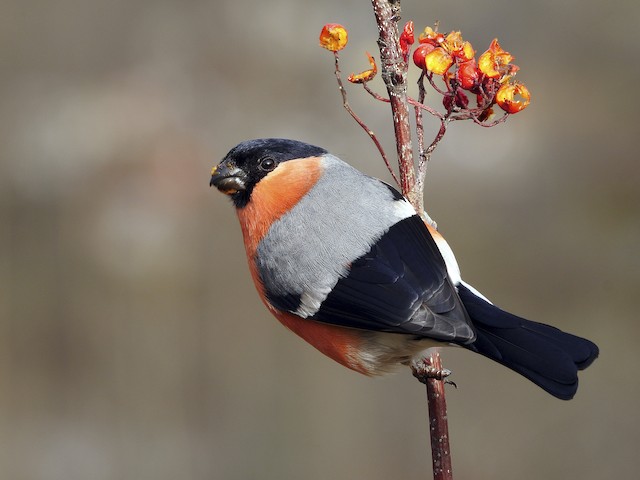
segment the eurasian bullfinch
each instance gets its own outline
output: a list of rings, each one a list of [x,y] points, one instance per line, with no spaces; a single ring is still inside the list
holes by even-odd
[[[563,332],[556,328],[524,319],[500,309],[462,279],[452,250],[439,232],[425,224],[409,202],[392,186],[362,173],[322,148],[287,139],[258,139],[243,142],[232,149],[212,172],[210,184],[229,196],[235,206],[242,231],[251,274],[262,301],[280,322],[323,353],[346,367],[366,375],[377,375],[391,371],[399,364],[410,364],[419,360],[421,352],[432,346],[456,344],[492,359],[521,374],[558,398],[569,399],[576,393],[578,382],[577,371],[588,367],[598,355],[598,347],[591,341]]]

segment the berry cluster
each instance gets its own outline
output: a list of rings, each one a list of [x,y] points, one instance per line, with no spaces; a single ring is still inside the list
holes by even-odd
[[[448,111],[455,105],[459,108],[468,109],[469,99],[461,89],[476,95],[476,106],[486,112],[485,117],[489,116],[492,105],[496,103],[507,113],[516,113],[526,108],[530,101],[530,94],[526,86],[513,80],[519,67],[511,63],[514,57],[500,46],[497,39],[493,40],[487,50],[476,61],[474,48],[470,42],[464,40],[460,31],[453,31],[445,35],[427,26],[419,36],[419,44],[413,52],[413,63],[432,79],[433,75],[441,76],[447,89],[443,102]],[[401,47],[406,56],[413,41],[412,26],[405,28],[401,36]]]
[[[529,91],[525,85],[514,80],[515,74],[520,68],[510,62],[515,58],[500,46],[497,39],[493,40],[487,50],[476,60],[475,56],[476,52],[471,43],[463,39],[460,31],[453,31],[447,34],[442,33],[430,27],[426,27],[418,37],[418,44],[411,54],[412,46],[415,42],[414,25],[412,21],[406,23],[399,37],[400,49],[406,62],[411,56],[415,65],[420,68],[433,87],[443,96],[443,103],[448,115],[458,112],[468,112],[471,118],[479,122],[485,122],[493,113],[493,106],[497,105],[508,114],[518,113],[529,105],[531,96]],[[320,46],[336,53],[348,44],[348,31],[340,24],[326,24],[322,30],[320,36]],[[371,68],[358,74],[353,74],[348,77],[349,82],[365,84],[374,78],[377,72],[375,61],[371,55],[367,53]],[[438,87],[434,81],[434,75],[442,78],[445,88]],[[475,107],[470,107],[469,94],[475,95]]]

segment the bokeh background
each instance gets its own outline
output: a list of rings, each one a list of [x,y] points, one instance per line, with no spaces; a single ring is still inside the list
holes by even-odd
[[[248,275],[239,228],[228,200],[208,187],[209,169],[239,140],[280,135],[322,145],[370,174],[389,179],[372,144],[342,109],[329,53],[316,46],[321,25],[335,20],[349,27],[351,43],[342,56],[345,73],[367,68],[365,50],[376,52],[376,28],[368,1],[142,0],[0,0],[0,478],[13,480],[202,479],[423,479],[431,476],[424,391],[407,371],[382,379],[367,379],[334,364],[281,327],[261,306]],[[431,162],[425,203],[457,254],[466,279],[503,307],[596,340],[602,357],[585,373],[576,399],[562,403],[508,370],[461,349],[446,349],[443,359],[459,389],[447,389],[455,478],[460,479],[572,479],[637,478],[640,465],[640,401],[637,304],[640,293],[640,168],[638,164],[639,2],[630,0],[513,2],[505,0],[454,2],[404,0],[404,16],[422,27],[440,19],[442,30],[459,29],[482,52],[495,35],[513,53],[534,99],[529,109],[493,130],[454,123]],[[388,109],[352,87],[349,100],[393,153],[394,149]]]

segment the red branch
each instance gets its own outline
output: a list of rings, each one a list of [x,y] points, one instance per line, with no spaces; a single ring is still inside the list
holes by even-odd
[[[430,433],[432,456],[433,476],[435,480],[452,480],[452,469],[449,442],[448,425],[444,386],[445,382],[440,378],[428,378],[426,386],[427,392],[430,421]],[[439,353],[436,350],[427,361],[435,371],[442,371],[442,366]]]
[[[391,104],[399,168],[399,181],[390,165],[381,145],[374,133],[353,111],[349,105],[340,74],[338,53],[334,50],[335,58],[335,72],[345,109],[368,134],[374,142],[391,174],[401,188],[403,194],[411,203],[430,227],[437,230],[437,225],[425,211],[423,198],[427,166],[433,152],[444,136],[451,121],[470,120],[483,127],[490,127],[504,122],[510,114],[506,113],[493,121],[489,121],[499,88],[499,81],[487,80],[484,76],[478,85],[479,91],[474,89],[476,103],[474,108],[470,108],[467,95],[460,90],[460,80],[452,74],[447,74],[443,77],[444,89],[437,85],[432,72],[423,71],[418,81],[419,98],[415,100],[407,95],[408,51],[402,52],[398,27],[401,11],[400,0],[371,0],[379,32],[378,44],[380,53],[381,75],[388,93],[388,99],[373,91],[362,78],[362,84],[366,92],[379,101]],[[442,368],[440,357],[436,350],[429,357],[411,365],[414,376],[426,385],[429,414],[429,422],[434,480],[452,480],[451,456],[450,452],[444,378],[450,373]],[[444,113],[425,104],[426,95],[425,81],[443,97]],[[425,111],[439,121],[439,129],[432,141],[427,146],[423,120]],[[413,106],[415,116],[418,152],[417,170],[414,162],[409,111],[409,105]]]
[[[389,101],[392,109],[402,193],[409,199],[419,213],[423,213],[423,181],[416,183],[415,176],[409,116],[409,102],[407,96],[407,65],[400,50],[398,26],[401,11],[400,0],[371,0],[379,31],[378,41],[381,63],[381,74],[389,95]],[[434,480],[452,480],[445,394],[443,378],[426,378],[430,425]],[[442,369],[438,353],[423,361],[426,368],[439,374]],[[442,136],[446,127],[446,118],[441,120],[441,130],[431,146],[435,147]],[[422,148],[423,153],[431,154]],[[416,105],[417,110],[423,110]]]
[[[413,148],[411,140],[411,130],[407,97],[407,76],[408,66],[401,53],[397,23],[400,17],[400,0],[371,0],[379,32],[378,46],[380,51],[381,67],[381,75],[387,89],[392,110],[400,175],[400,184],[402,191],[415,207],[417,203],[421,204],[422,192],[415,192],[415,176],[413,158]]]

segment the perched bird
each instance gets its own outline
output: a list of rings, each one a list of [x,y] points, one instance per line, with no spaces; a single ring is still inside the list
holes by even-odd
[[[462,279],[452,250],[439,232],[425,224],[410,203],[392,186],[362,173],[322,148],[287,139],[258,139],[243,142],[232,149],[212,172],[210,184],[232,199],[240,222],[250,271],[261,300],[280,322],[323,353],[346,367],[366,375],[377,375],[392,371],[396,365],[419,361],[421,351],[437,345],[455,344],[492,359],[521,374],[558,398],[569,399],[576,393],[578,382],[577,371],[588,367],[598,355],[598,347],[591,341],[563,332],[556,328],[524,319],[500,309]]]

